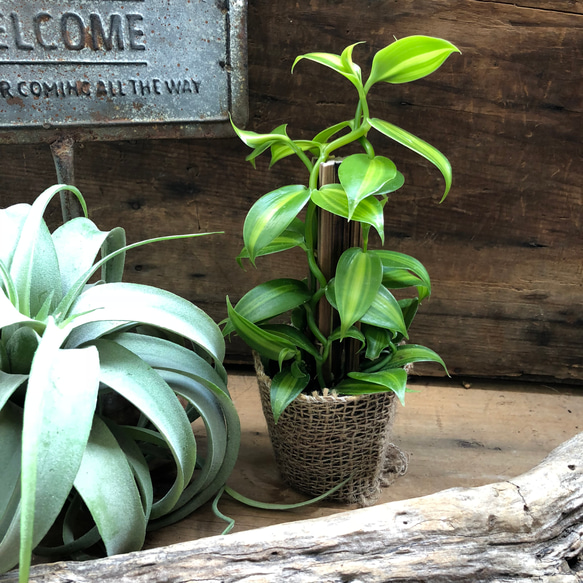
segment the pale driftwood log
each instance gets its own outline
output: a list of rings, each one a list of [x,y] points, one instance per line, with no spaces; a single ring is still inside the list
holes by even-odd
[[[322,518],[272,526],[225,536],[213,537],[151,550],[81,563],[65,562],[33,567],[31,577],[32,582],[86,583],[223,582],[366,582],[549,582],[573,583],[583,581],[578,558],[582,550],[583,519],[583,432],[558,447],[536,468],[514,479],[474,488],[453,488],[433,495],[356,510]],[[0,583],[16,582],[16,573],[0,576]]]

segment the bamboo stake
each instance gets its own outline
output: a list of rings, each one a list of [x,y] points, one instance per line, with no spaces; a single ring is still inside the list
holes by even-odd
[[[319,267],[328,281],[335,275],[335,268],[340,257],[346,249],[360,245],[362,240],[362,231],[360,223],[353,221],[348,222],[344,218],[319,209],[318,226],[317,258]],[[331,383],[336,379],[340,378],[344,370],[357,370],[359,343],[353,339],[349,338],[341,342],[334,342],[324,369],[325,378]],[[326,336],[330,335],[332,331],[340,325],[338,314],[334,312],[324,296],[319,303],[318,308],[317,320],[320,331]],[[320,166],[319,182],[321,186],[338,182],[338,170],[341,160],[331,160]]]

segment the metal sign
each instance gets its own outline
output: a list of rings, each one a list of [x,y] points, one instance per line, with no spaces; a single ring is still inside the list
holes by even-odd
[[[244,123],[247,115],[246,34],[246,0],[3,0],[0,4],[0,143],[50,142],[66,134],[76,140],[217,136],[230,135],[229,113],[239,123]]]

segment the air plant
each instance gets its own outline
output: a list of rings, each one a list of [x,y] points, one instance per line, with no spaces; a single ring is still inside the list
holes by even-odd
[[[227,390],[223,338],[214,320],[190,302],[155,286],[121,282],[126,251],[150,243],[200,235],[196,234],[158,237],[126,246],[124,229],[100,230],[88,217],[84,196],[73,186],[55,185],[44,192],[31,204],[16,204],[0,212],[0,573],[19,565],[21,583],[27,582],[32,552],[49,556],[74,555],[100,544],[108,555],[141,549],[147,530],[173,523],[222,491],[237,457],[240,438],[239,420]],[[51,233],[42,217],[52,197],[66,189],[81,202],[85,216],[70,220]],[[205,458],[199,457],[191,424],[197,417],[203,420],[208,440]],[[173,467],[166,487],[156,485],[152,472],[163,461]],[[121,415],[110,402],[123,401],[130,414]]]

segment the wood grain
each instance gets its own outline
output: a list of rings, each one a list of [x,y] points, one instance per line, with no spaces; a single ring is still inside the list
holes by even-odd
[[[250,110],[249,128],[263,132],[287,122],[292,137],[309,137],[326,125],[352,116],[355,101],[349,82],[314,64],[303,61],[291,76],[290,69],[296,55],[313,50],[337,52],[352,42],[368,41],[355,50],[355,59],[366,64],[373,53],[396,37],[419,33],[445,37],[460,47],[463,55],[455,55],[433,76],[408,85],[374,87],[369,99],[372,113],[411,130],[446,153],[454,169],[454,186],[446,202],[437,205],[444,185],[437,170],[376,135],[372,138],[377,151],[392,157],[406,178],[406,186],[393,196],[386,209],[387,247],[414,255],[426,264],[435,287],[432,299],[422,307],[413,329],[414,341],[438,350],[454,374],[583,381],[581,296],[583,292],[582,252],[583,184],[581,133],[583,52],[580,31],[583,25],[582,1],[524,0],[518,3],[480,0],[368,0],[356,3],[346,0],[250,0],[248,11]],[[299,252],[261,259],[258,269],[239,270],[234,259],[241,247],[243,216],[258,196],[279,186],[305,180],[290,159],[269,170],[263,161],[256,172],[244,160],[246,148],[234,139],[193,140],[81,144],[77,149],[76,178],[89,203],[93,217],[102,228],[124,225],[131,241],[159,234],[198,231],[226,231],[220,236],[135,250],[128,256],[127,280],[163,286],[192,300],[218,320],[225,316],[225,294],[234,301],[262,280],[279,276],[304,277],[305,265]],[[30,200],[56,180],[48,147],[0,145],[0,206]],[[250,362],[248,350],[237,340],[228,346],[230,362]],[[54,224],[60,219],[57,207],[49,212]],[[437,367],[425,367],[424,374],[440,374]]]

